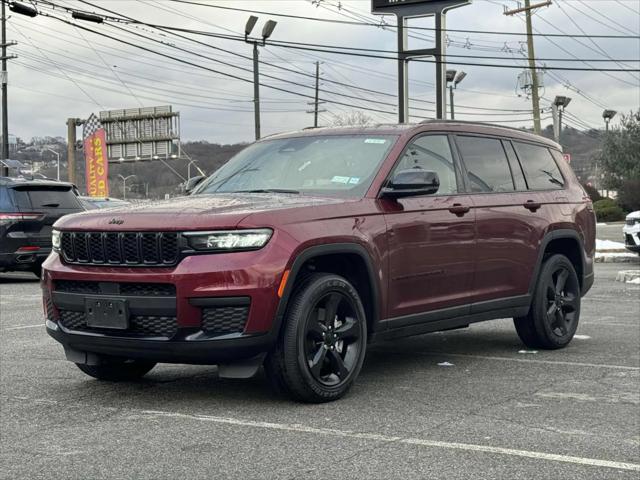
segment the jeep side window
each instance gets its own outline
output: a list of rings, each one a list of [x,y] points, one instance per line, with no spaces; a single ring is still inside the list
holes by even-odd
[[[425,135],[411,142],[396,166],[393,173],[403,170],[415,168],[436,172],[439,178],[440,184],[437,194],[442,195],[456,194],[458,191],[453,159],[447,135]]]
[[[473,136],[457,136],[456,143],[463,159],[472,192],[509,192],[515,190],[512,175],[502,143],[499,139]]]
[[[529,189],[534,190],[539,190],[560,189],[564,187],[564,180],[554,159],[549,150],[545,147],[519,142],[514,142],[515,147],[526,177]]]

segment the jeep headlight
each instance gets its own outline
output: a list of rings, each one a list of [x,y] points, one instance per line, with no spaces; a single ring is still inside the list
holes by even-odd
[[[53,229],[52,232],[52,238],[51,236],[52,242],[52,246],[54,250],[58,250],[60,249],[61,235],[60,231]]]
[[[250,229],[245,230],[216,231],[202,232],[185,232],[184,234],[190,247],[195,250],[200,251],[226,251],[253,250],[262,248],[269,240],[273,232],[271,229]]]

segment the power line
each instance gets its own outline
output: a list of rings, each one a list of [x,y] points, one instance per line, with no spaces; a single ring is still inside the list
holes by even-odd
[[[360,52],[390,53],[397,55],[395,51],[318,44],[298,42],[269,40],[268,44],[277,47],[345,55],[359,57],[365,57],[398,61],[398,56],[390,56],[376,55],[372,53],[362,53]],[[168,30],[236,41],[246,42],[244,36],[220,34],[191,29],[154,24],[131,19],[135,23],[162,30]],[[640,69],[593,68],[544,66],[545,70],[584,71],[621,72],[640,72]],[[513,68],[520,69],[523,67],[512,65],[481,63],[473,63],[457,61],[448,61],[447,63],[452,65],[475,66],[493,68]],[[448,55],[448,57],[456,57],[481,59],[490,57],[463,55]],[[78,1],[112,13],[114,12],[104,7],[100,7],[84,0]],[[437,63],[436,60],[420,59],[414,59],[413,62],[428,63]],[[123,29],[107,21],[106,24],[116,28]],[[567,59],[550,59],[550,61],[559,61]],[[52,2],[46,1],[48,5],[57,5]],[[581,59],[576,60],[586,63]],[[631,61],[640,61],[640,60],[627,60]],[[34,0],[42,2],[44,0]]]
[[[389,25],[384,22],[374,23],[370,23],[358,21],[346,21],[331,19],[295,15],[241,8],[210,4],[201,3],[190,0],[170,0],[176,3],[180,3],[225,10],[267,15],[286,18],[350,25],[372,26],[380,28],[387,27],[391,27],[395,28],[395,25]],[[477,30],[455,29],[446,29],[445,32],[464,33],[470,33],[490,35],[519,36],[524,36],[525,34],[518,32],[497,32]],[[588,37],[595,38],[620,38],[624,39],[635,38],[640,38],[640,36],[616,35],[588,35]],[[536,34],[540,36],[567,37],[575,37],[577,38],[584,37],[584,35],[560,34]],[[436,31],[434,27],[428,27],[411,26],[407,29],[414,30]]]

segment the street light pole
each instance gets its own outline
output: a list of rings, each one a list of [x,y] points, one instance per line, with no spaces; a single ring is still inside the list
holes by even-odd
[[[605,125],[606,133],[608,133],[609,129],[609,124],[611,120],[617,113],[616,111],[610,110],[604,110],[602,115],[604,120],[605,120]]]
[[[254,41],[253,44],[253,71],[254,93],[254,112],[255,134],[255,139],[259,141],[261,134],[260,129],[260,101],[259,96],[260,92],[259,83],[259,58],[258,43]]]
[[[458,84],[465,78],[467,74],[463,71],[458,72],[455,70],[446,70],[446,81],[449,85],[450,103],[450,108],[451,120],[455,120],[454,105],[454,89],[456,89]]]
[[[136,176],[135,174],[129,175],[125,177],[123,175],[119,174],[118,173],[118,177],[123,181],[123,200],[126,200],[126,184],[127,180]]]
[[[273,32],[277,23],[272,20],[268,20],[265,24],[262,31],[262,41],[254,40],[249,40],[249,36],[255,25],[257,23],[258,17],[251,15],[247,21],[245,28],[245,42],[253,44],[253,72],[254,94],[254,112],[255,134],[255,139],[259,140],[261,136],[260,111],[259,89],[260,85],[259,80],[259,53],[258,48],[259,44],[264,45]]]
[[[54,150],[49,148],[45,148],[45,151],[48,151],[56,155],[57,159],[57,180],[60,181],[60,154]]]

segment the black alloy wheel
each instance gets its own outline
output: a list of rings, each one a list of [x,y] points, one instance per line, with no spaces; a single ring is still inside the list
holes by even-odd
[[[551,275],[551,277],[546,286],[546,297],[548,306],[546,314],[549,327],[554,334],[561,338],[567,335],[572,329],[573,324],[577,319],[579,302],[580,290],[577,279],[569,270],[565,265],[559,265]]]
[[[328,386],[334,386],[346,380],[357,364],[362,346],[362,334],[357,310],[351,298],[338,291],[332,291],[323,296],[312,308],[306,324],[305,353],[310,373],[319,382]]]
[[[581,288],[577,273],[571,261],[565,256],[561,254],[554,254],[545,259],[539,273],[530,308],[526,316],[514,318],[514,322],[518,335],[525,345],[531,348],[554,349],[562,348],[569,344],[577,330],[580,314]]]

